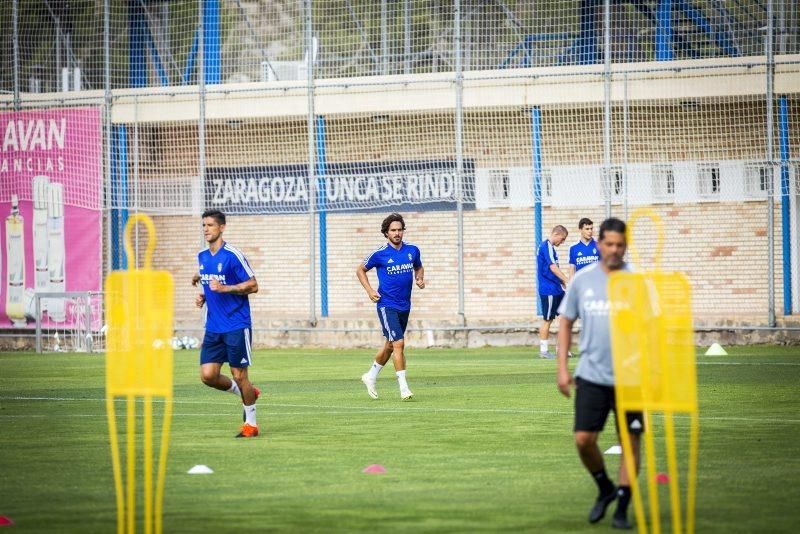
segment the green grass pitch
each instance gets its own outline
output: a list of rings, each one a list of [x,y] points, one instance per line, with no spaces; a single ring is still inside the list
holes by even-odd
[[[266,394],[259,402],[258,416],[263,435],[255,440],[234,440],[241,418],[241,407],[234,396],[209,389],[199,382],[196,350],[175,353],[175,406],[165,497],[164,532],[325,531],[461,531],[597,532],[610,530],[610,518],[592,527],[585,518],[597,490],[579,462],[571,437],[572,404],[556,392],[554,362],[536,359],[533,349],[409,350],[409,382],[417,397],[401,403],[391,367],[384,371],[378,382],[380,400],[369,399],[359,379],[371,361],[372,351],[318,350],[257,350],[250,375]],[[0,514],[14,519],[13,532],[111,532],[115,524],[115,506],[104,396],[104,361],[100,355],[0,353]],[[748,347],[731,350],[731,357],[698,357],[701,428],[697,508],[698,532],[796,532],[800,519],[800,351],[797,347]],[[189,475],[185,472],[196,463],[213,467],[213,475]],[[388,469],[385,475],[362,474],[361,469],[377,462]],[[603,450],[617,442],[612,432],[605,432],[600,440]],[[608,456],[608,466],[615,479],[618,456]],[[686,419],[678,419],[678,432],[686,434]]]

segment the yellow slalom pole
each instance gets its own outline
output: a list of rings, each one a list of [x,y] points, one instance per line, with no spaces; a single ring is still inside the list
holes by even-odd
[[[639,336],[639,355],[640,381],[644,405],[643,415],[646,432],[644,432],[646,445],[645,450],[646,455],[648,499],[650,508],[650,516],[652,523],[652,530],[654,534],[659,534],[661,530],[659,498],[656,480],[657,473],[655,444],[652,420],[647,405],[651,399],[649,394],[652,390],[652,385],[650,379],[650,363],[648,355],[650,350],[649,341],[646,336]],[[636,297],[640,304],[639,309],[647,309],[646,303],[652,299],[649,289],[651,285],[646,281],[645,285],[649,291],[637,293]],[[652,327],[648,323],[646,327]],[[653,260],[658,263],[658,259]]]
[[[144,506],[145,534],[152,534],[153,528],[153,467],[152,418],[152,395],[145,395],[144,400],[144,487],[145,491],[144,498]]]
[[[143,214],[135,214],[129,218],[124,233],[124,248],[128,258],[136,258],[132,242],[132,231],[138,221],[144,224],[148,232],[148,240],[145,252],[144,267],[145,270],[150,270],[152,265],[152,258],[156,243],[156,234],[154,224],[150,218]]]
[[[664,237],[663,225],[659,216],[655,211],[649,208],[638,208],[631,216],[628,223],[627,242],[628,240],[628,249],[634,264],[641,264],[641,259],[635,241],[634,230],[636,226],[641,218],[648,218],[654,223],[656,234],[656,242],[653,255],[654,269],[656,271],[660,270],[660,263],[663,249]]]
[[[637,525],[640,533],[647,534],[648,530],[647,516],[644,507],[638,477],[638,473],[632,451],[633,451],[630,433],[627,427],[627,410],[618,408],[617,416],[622,423],[618,425],[619,427],[621,443],[623,450],[623,455],[622,459],[625,464],[628,473],[631,486],[634,509]],[[640,442],[640,452],[642,445]]]
[[[107,412],[112,453],[112,463],[117,509],[117,534],[124,534],[125,526],[125,505],[123,495],[123,489],[119,443],[119,439],[117,430],[115,404],[115,400],[114,396],[107,393],[106,398]]]
[[[136,515],[135,496],[136,495],[135,488],[136,484],[135,463],[136,458],[135,453],[136,410],[134,395],[127,395],[127,405],[127,454],[126,458],[127,464],[127,522],[129,534],[135,533],[135,519]]]
[[[652,428],[652,420],[649,416],[648,411],[644,411],[645,426],[648,430],[645,433],[646,448],[647,478],[648,498],[650,507],[650,515],[653,522],[653,534],[659,534],[661,530],[660,526],[660,511],[658,490],[656,479],[657,475],[656,464],[656,455],[655,446]]]
[[[164,489],[173,394],[173,354],[169,339],[172,335],[173,317],[173,282],[168,272],[152,271],[152,259],[155,246],[155,228],[151,219],[142,213],[130,218],[124,234],[125,252],[134,264],[135,260],[131,237],[135,224],[143,223],[149,235],[144,258],[144,268],[110,272],[105,284],[107,323],[106,394],[115,488],[117,495],[118,534],[135,533],[137,518],[144,518],[144,534],[161,533]],[[154,397],[163,398],[165,405],[157,472],[157,479],[154,485],[155,467],[154,418],[153,407]],[[126,455],[125,478],[121,462],[121,446],[114,402],[118,396],[126,401]],[[137,455],[139,425],[136,405],[140,398],[143,404],[142,425],[142,464]],[[144,505],[137,511],[137,494],[143,494]],[[137,476],[143,476],[142,491],[137,491]]]
[[[671,511],[672,529],[675,534],[680,534],[683,530],[682,520],[681,501],[679,491],[679,473],[677,467],[677,456],[673,415],[672,410],[667,410],[664,415],[665,421],[665,430],[667,457],[669,480],[669,491],[671,507]]]
[[[669,479],[670,518],[673,532],[694,531],[699,424],[698,416],[694,333],[692,327],[691,286],[683,273],[659,271],[664,239],[663,225],[657,213],[651,209],[637,209],[630,218],[628,228],[628,249],[633,262],[645,267],[644,262],[653,266],[653,271],[623,272],[611,274],[609,282],[610,319],[616,385],[615,392],[619,413],[642,410],[647,430],[643,440],[646,481],[640,485],[636,478],[632,477],[633,502],[640,531],[659,534],[661,530],[660,498],[657,484],[658,458],[652,422],[653,414],[659,413],[664,415],[665,454]],[[684,519],[674,417],[676,413],[687,413],[691,418],[686,514]],[[619,428],[625,454],[631,450],[629,431],[624,426]],[[642,258],[636,244],[637,236],[648,241],[647,258]],[[640,489],[645,483],[648,491],[649,517],[646,516]],[[643,218],[652,222],[645,231],[635,231]],[[630,471],[634,462],[625,462]]]
[[[699,441],[699,413],[696,411],[691,414],[690,425],[689,462],[688,471],[687,508],[687,532],[692,533],[695,531],[695,512],[696,494],[697,472]]]
[[[155,502],[155,517],[156,521],[155,528],[155,534],[162,534],[163,499],[167,462],[167,456],[172,413],[173,406],[171,393],[165,400],[159,461]]]

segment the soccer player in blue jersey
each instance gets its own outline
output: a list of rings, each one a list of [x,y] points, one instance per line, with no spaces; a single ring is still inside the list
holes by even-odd
[[[576,272],[590,265],[599,261],[600,257],[598,245],[593,238],[593,221],[587,218],[581,218],[578,225],[580,233],[580,240],[569,248],[569,263],[574,266]]]
[[[538,292],[541,302],[542,323],[540,329],[540,358],[555,359],[555,355],[548,350],[548,341],[551,323],[557,315],[557,311],[563,297],[568,278],[559,267],[557,254],[555,249],[565,241],[568,235],[567,229],[561,225],[556,225],[552,230],[550,236],[540,244],[537,256],[537,280]]]
[[[237,437],[257,437],[259,432],[256,417],[256,401],[260,392],[249,381],[248,368],[251,364],[252,326],[248,295],[258,291],[258,286],[254,273],[242,252],[224,241],[222,237],[226,222],[225,214],[218,210],[207,210],[202,214],[203,234],[208,247],[198,254],[199,268],[199,282],[203,290],[196,298],[196,305],[201,308],[207,304],[205,332],[200,355],[201,381],[208,386],[240,396],[244,407],[244,423]],[[225,362],[229,365],[233,379],[221,374],[221,367]]]
[[[385,364],[392,357],[400,389],[401,400],[409,400],[414,396],[406,381],[406,362],[404,354],[404,336],[411,307],[411,294],[414,281],[421,290],[425,287],[424,272],[419,247],[403,241],[404,232],[406,227],[402,216],[394,212],[382,221],[381,231],[388,241],[368,256],[358,267],[356,272],[358,279],[371,301],[376,303],[378,317],[385,340],[382,348],[380,348],[369,371],[362,376],[362,381],[366,387],[369,395],[374,399],[378,398],[376,383],[378,375]],[[373,290],[366,273],[373,268],[376,268],[379,285],[378,290]]]

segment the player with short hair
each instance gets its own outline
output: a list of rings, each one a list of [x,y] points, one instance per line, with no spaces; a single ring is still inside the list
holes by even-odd
[[[580,235],[578,242],[571,246],[569,250],[569,264],[574,266],[575,273],[588,266],[599,261],[600,257],[597,244],[593,237],[593,220],[584,217],[580,219],[578,224]]]
[[[550,236],[540,244],[537,256],[537,284],[541,305],[542,323],[540,329],[540,358],[555,359],[555,355],[549,352],[548,342],[551,323],[558,314],[557,310],[563,297],[568,278],[564,272],[559,268],[558,257],[555,249],[565,241],[568,235],[567,229],[561,225],[556,225],[552,230]]]
[[[620,460],[619,487],[615,487],[605,471],[603,456],[597,444],[598,436],[604,425],[610,411],[614,409],[617,428],[619,423],[615,405],[614,379],[610,331],[609,304],[607,289],[610,272],[628,269],[623,259],[626,248],[626,224],[619,219],[609,218],[601,224],[599,235],[600,261],[580,271],[573,280],[560,307],[560,315],[557,386],[562,394],[569,398],[571,385],[576,387],[574,437],[580,458],[598,486],[599,494],[589,514],[589,523],[596,523],[604,517],[606,509],[615,498],[618,502],[612,524],[613,528],[632,529],[627,517],[627,509],[630,502],[630,475],[627,471],[624,457]],[[568,350],[572,337],[572,326],[579,317],[582,321],[580,340],[580,359],[573,379],[567,366]],[[628,413],[627,424],[630,431],[637,473],[639,464],[639,446],[644,420],[641,413]]]
[[[404,354],[404,336],[411,308],[411,294],[414,282],[421,289],[425,288],[424,273],[419,247],[403,241],[403,237],[406,227],[403,217],[397,213],[392,213],[382,221],[381,232],[388,241],[368,256],[356,269],[357,277],[371,301],[376,303],[378,317],[385,340],[383,345],[378,351],[371,368],[361,378],[370,397],[378,399],[376,384],[378,375],[385,364],[392,357],[398,381],[402,400],[409,400],[414,396],[406,381],[406,362]],[[376,268],[379,285],[378,291],[373,290],[366,273],[373,268]]]
[[[255,404],[260,392],[248,379],[248,369],[251,364],[252,324],[248,295],[258,291],[258,286],[254,273],[242,252],[222,239],[226,223],[225,214],[218,210],[207,210],[202,214],[203,234],[208,247],[198,253],[199,271],[199,283],[204,291],[196,296],[196,305],[201,308],[207,304],[205,332],[200,355],[201,381],[208,386],[240,396],[244,407],[244,423],[237,437],[249,438],[259,436]],[[220,370],[224,363],[228,363],[233,379],[221,374]]]

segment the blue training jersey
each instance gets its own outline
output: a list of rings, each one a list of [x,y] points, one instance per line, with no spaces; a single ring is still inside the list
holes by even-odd
[[[540,244],[537,256],[537,274],[538,292],[540,295],[553,296],[564,294],[564,289],[562,288],[560,279],[550,270],[550,265],[555,263],[558,267],[558,257],[555,248],[548,238]]]
[[[600,260],[600,254],[596,243],[594,239],[591,239],[589,243],[585,244],[580,240],[570,247],[569,256],[569,263],[576,266],[576,272]]]
[[[377,304],[380,307],[386,307],[400,311],[409,311],[411,307],[411,294],[414,281],[414,270],[422,266],[420,250],[415,245],[403,242],[399,250],[387,243],[372,253],[364,261],[365,270],[376,268],[379,286],[377,291],[381,297]]]
[[[255,276],[247,260],[240,250],[227,243],[223,243],[223,247],[214,254],[208,249],[204,249],[198,254],[199,270],[207,308],[206,319],[206,330],[215,333],[224,333],[251,327],[251,316],[248,296],[226,293],[218,293],[211,291],[209,284],[212,279],[217,279],[222,285],[234,285],[246,281]]]

